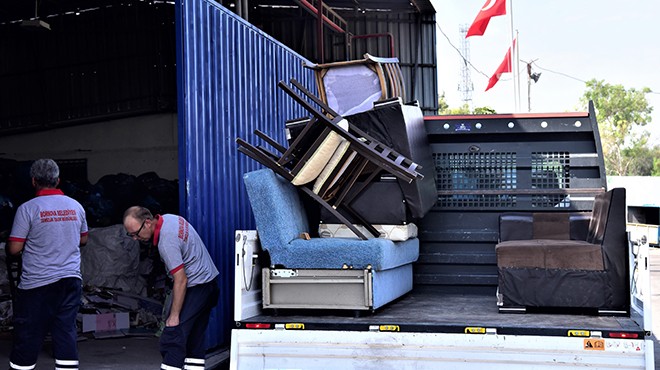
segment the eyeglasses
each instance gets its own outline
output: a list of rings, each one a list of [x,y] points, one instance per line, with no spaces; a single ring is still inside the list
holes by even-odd
[[[129,232],[126,233],[127,236],[132,238],[138,236],[145,224],[146,220],[146,218],[142,223],[140,227],[137,231],[133,233]]]

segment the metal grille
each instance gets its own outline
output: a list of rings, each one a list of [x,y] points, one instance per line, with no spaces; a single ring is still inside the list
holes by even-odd
[[[532,171],[532,189],[566,189],[570,187],[570,154],[567,152],[534,152],[531,159]],[[570,206],[570,197],[562,194],[543,194],[532,196],[532,207],[553,207],[566,208]]]
[[[435,153],[434,157],[437,173],[437,183],[439,194],[438,206],[443,207],[510,207],[515,205],[517,197],[513,194],[494,194],[496,190],[509,190],[516,189],[516,153]]]

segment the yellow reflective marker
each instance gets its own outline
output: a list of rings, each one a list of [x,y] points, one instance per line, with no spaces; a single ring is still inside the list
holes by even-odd
[[[302,323],[289,323],[285,324],[285,329],[299,330],[303,330],[305,329],[305,325]]]
[[[464,331],[467,334],[485,334],[486,332],[486,328],[482,327],[466,327]]]
[[[400,331],[400,327],[397,325],[380,325],[379,328],[380,331],[387,331],[394,332],[398,332]]]
[[[587,330],[569,330],[568,332],[568,336],[571,337],[589,337],[591,333]]]

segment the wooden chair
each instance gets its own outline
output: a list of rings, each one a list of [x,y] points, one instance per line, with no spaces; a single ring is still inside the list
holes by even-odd
[[[289,147],[285,148],[263,132],[255,131],[256,135],[278,151],[273,153],[264,148],[252,145],[237,137],[238,150],[266,166],[299,188],[333,214],[361,239],[368,239],[344,215],[349,215],[360,223],[375,237],[379,233],[349,206],[356,194],[382,171],[386,171],[408,183],[424,177],[418,171],[421,167],[402,155],[387,147],[355,127],[309,92],[295,80],[290,81],[305,97],[300,95],[283,81],[277,85],[308,111],[311,115]],[[358,178],[361,185],[356,185]],[[320,109],[310,103],[314,102]]]
[[[371,109],[374,101],[399,97],[406,102],[406,96],[402,73],[397,58],[381,58],[365,54],[364,59],[321,64],[304,65],[314,70],[318,89],[321,100],[332,109],[343,115],[355,114]]]

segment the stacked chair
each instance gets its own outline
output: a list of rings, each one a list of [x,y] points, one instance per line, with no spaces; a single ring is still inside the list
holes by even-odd
[[[286,122],[289,140],[287,147],[269,137],[266,133],[256,130],[255,135],[275,151],[237,138],[238,150],[267,168],[244,174],[244,181],[254,216],[261,246],[269,260],[262,272],[263,307],[274,309],[319,309],[374,310],[394,300],[412,289],[412,265],[419,257],[419,242],[415,232],[406,231],[394,237],[380,225],[373,226],[374,221],[385,224],[407,224],[410,220],[420,218],[434,205],[437,198],[434,167],[419,106],[402,104],[403,84],[397,59],[376,58],[367,55],[364,60],[314,66],[321,97],[315,96],[295,80],[278,83],[278,87],[305,109],[310,115]],[[316,237],[316,224],[310,225],[309,208],[300,194],[317,203],[326,222],[320,226],[339,225],[346,230],[345,234],[320,228],[324,237]],[[352,76],[356,70],[366,78],[365,95]],[[341,92],[341,87],[347,84],[339,78],[353,79],[352,90]],[[357,100],[344,99],[351,95],[361,95]],[[333,68],[345,69],[340,73],[334,73]],[[386,201],[382,200],[386,194],[393,195]],[[381,214],[386,215],[379,219],[372,216]]]
[[[279,151],[273,154],[262,147],[253,146],[238,137],[239,151],[258,161],[299,188],[340,221],[356,235],[365,241],[368,237],[349,220],[347,216],[363,225],[372,236],[379,236],[378,231],[356,212],[350,205],[355,195],[380,174],[383,170],[407,184],[424,177],[419,171],[420,166],[406,157],[381,143],[355,126],[351,126],[348,121],[328,107],[293,79],[292,84],[311,100],[324,110],[318,109],[282,81],[277,85],[313,115],[307,122],[287,149],[261,131],[255,131],[256,135]]]

